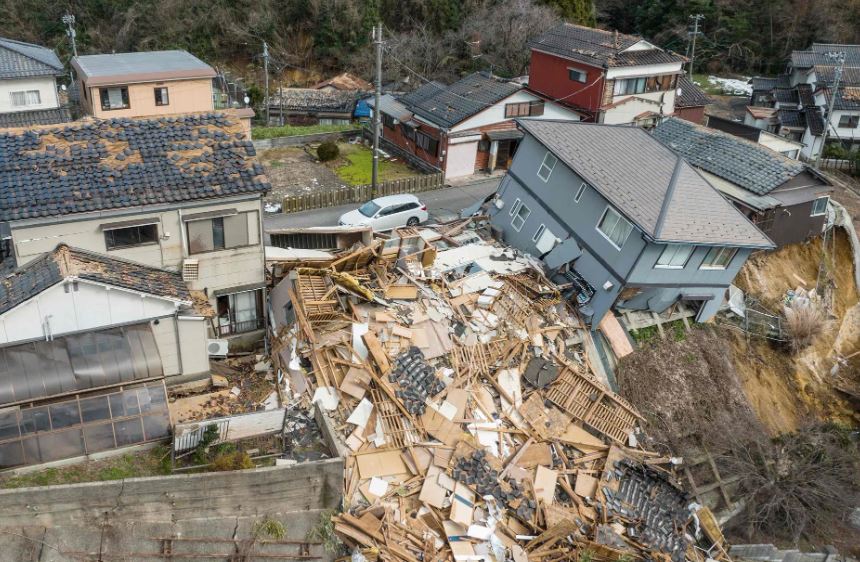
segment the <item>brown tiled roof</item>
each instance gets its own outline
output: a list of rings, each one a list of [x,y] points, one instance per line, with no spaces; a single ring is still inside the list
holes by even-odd
[[[319,89],[327,87],[331,87],[338,90],[359,91],[373,91],[373,85],[359,77],[347,72],[345,72],[327,80],[321,82],[313,86],[314,89]]]
[[[60,244],[55,249],[24,265],[5,277],[0,282],[0,313],[5,312],[69,277],[74,277],[132,290],[160,297],[191,303],[192,297],[180,273],[168,271],[131,261],[104,255]]]

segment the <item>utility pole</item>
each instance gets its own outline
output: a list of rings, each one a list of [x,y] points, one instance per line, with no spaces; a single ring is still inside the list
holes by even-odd
[[[269,55],[267,42],[263,40],[263,56],[264,62],[265,84],[265,102],[266,126],[269,126],[270,122],[270,110],[269,87]]]
[[[382,87],[382,25],[381,23],[374,27],[373,41],[376,47],[376,65],[375,88],[375,100],[373,116],[373,147],[372,170],[372,196],[376,197],[378,185],[379,143],[379,136],[381,124],[380,100]]]
[[[829,107],[825,108],[827,112],[822,140],[815,162],[815,167],[818,168],[824,151],[831,126],[831,120],[834,112],[836,100],[844,67],[845,57],[845,52],[831,52],[824,55],[838,63],[834,70],[834,82]]]
[[[67,14],[62,16],[61,20],[67,27],[66,33],[70,40],[73,57],[77,57],[76,40],[76,33],[74,28],[75,20],[75,15]],[[69,91],[71,92],[74,82],[74,75],[70,64],[69,70],[70,76]]]
[[[694,22],[694,29],[692,33],[692,42],[690,59],[689,68],[689,75],[692,80],[693,73],[695,54],[695,49],[697,36],[699,33],[698,28],[700,19],[704,19],[704,14],[697,14],[689,16]]]
[[[61,21],[68,27],[66,33],[70,40],[73,56],[77,58],[76,39],[76,33],[74,28],[75,20],[75,15],[67,14],[62,17]]]

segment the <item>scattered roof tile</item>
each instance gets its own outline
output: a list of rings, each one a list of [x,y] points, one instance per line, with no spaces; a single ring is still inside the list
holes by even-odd
[[[74,122],[56,126],[0,130],[0,221],[67,215],[73,213],[215,198],[241,194],[262,194],[269,189],[262,166],[255,161],[253,144],[246,139],[243,127],[232,111],[162,117],[126,118]]]
[[[75,277],[133,290],[152,295],[192,303],[192,297],[180,273],[167,271],[131,261],[104,255],[60,244],[53,250],[31,261],[0,280],[0,313],[4,313],[69,277]]]
[[[27,127],[38,125],[48,125],[64,123],[72,120],[68,108],[64,107],[45,109],[4,113],[0,113],[0,128]]]
[[[359,98],[363,97],[364,93],[354,90],[323,90],[311,88],[282,88],[277,95],[272,97],[270,103],[272,107],[283,107],[284,111],[309,112],[318,112],[322,111],[352,114]]]

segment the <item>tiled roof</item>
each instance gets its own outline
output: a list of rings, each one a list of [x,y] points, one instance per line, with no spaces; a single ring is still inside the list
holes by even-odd
[[[363,97],[363,93],[353,90],[322,90],[311,88],[282,88],[277,95],[272,97],[270,101],[271,107],[282,107],[287,111],[320,112],[331,112],[353,114],[358,98]]]
[[[125,118],[74,122],[58,126],[0,130],[0,221],[56,216],[145,205],[209,199],[241,194],[263,194],[269,187],[261,165],[255,161],[254,145],[245,138],[241,122],[231,111],[133,119]]]
[[[799,99],[797,90],[793,88],[775,88],[772,90],[774,99],[781,104],[797,105],[799,103]]]
[[[4,313],[70,276],[133,290],[152,295],[188,302],[192,302],[192,298],[180,273],[163,270],[127,260],[111,257],[61,244],[53,250],[26,264],[0,280],[0,313]]]
[[[314,85],[313,88],[318,89],[329,87],[339,90],[348,90],[369,91],[373,91],[373,85],[359,77],[347,72],[346,72]]]
[[[680,74],[677,85],[681,95],[676,96],[675,102],[675,106],[680,108],[695,107],[701,107],[709,104],[714,101],[706,95],[686,74]]]
[[[28,127],[36,125],[48,125],[64,123],[71,121],[71,117],[68,108],[62,107],[56,108],[5,113],[0,113],[0,128],[24,127]]]
[[[814,106],[816,105],[813,93],[812,86],[808,84],[799,84],[796,89],[799,103],[805,107]]]
[[[566,23],[561,23],[528,42],[528,48],[543,51],[569,59],[603,67],[614,67],[684,62],[686,59],[680,55],[657,48],[625,51],[642,40],[641,37]]]
[[[776,87],[785,88],[790,88],[791,86],[789,76],[784,74],[773,77],[762,77],[756,76],[751,79],[753,91],[769,91]]]
[[[824,44],[814,43],[808,50],[802,51],[793,51],[791,55],[791,63],[794,68],[811,68],[818,65],[835,66],[835,61],[828,54],[841,52],[845,54],[845,67],[860,67],[860,45],[832,44]]]
[[[808,126],[811,133],[812,134],[817,136],[823,134],[824,128],[824,120],[820,109],[816,107],[808,107],[803,110],[805,122]]]
[[[787,127],[805,129],[807,125],[805,111],[792,108],[781,108],[777,110],[777,117],[781,125]]]
[[[428,83],[417,90],[400,98],[399,101],[414,113],[442,127],[451,127],[522,89],[520,85],[479,72],[475,72],[448,86],[435,82]]]
[[[770,149],[758,144],[721,131],[670,117],[651,131],[655,137],[684,158],[691,164],[737,185],[758,195],[765,195],[803,171],[805,167],[802,163],[788,158]]]
[[[818,85],[830,85],[834,83],[835,79],[835,67],[831,66],[816,66],[814,70],[816,74],[816,81]],[[840,84],[852,86],[860,85],[860,67],[844,67],[840,80]]]
[[[53,50],[40,46],[0,37],[0,79],[19,78],[63,74],[63,66]]]
[[[730,203],[721,195],[686,162],[640,127],[546,120],[521,119],[518,124],[590,184],[644,232],[657,241],[727,246],[770,248],[773,244]]]
[[[855,110],[860,109],[860,87],[854,86],[840,86],[835,100],[834,109],[839,110]],[[827,105],[830,105],[832,94],[832,88],[824,88],[820,91],[825,97]]]

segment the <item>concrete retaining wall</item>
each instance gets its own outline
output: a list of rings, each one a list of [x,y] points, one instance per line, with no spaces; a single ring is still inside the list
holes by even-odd
[[[41,526],[98,525],[108,518],[112,523],[163,522],[222,517],[253,517],[296,512],[310,512],[335,508],[340,505],[343,492],[343,460],[337,458],[291,466],[263,468],[240,471],[154,477],[54,486],[26,488],[0,491],[0,527]]]
[[[279,137],[268,139],[254,140],[253,145],[257,151],[265,150],[278,147],[301,146],[309,143],[320,142],[333,138],[340,139],[346,139],[362,134],[362,129],[351,129],[344,131],[336,132],[318,133],[306,135]]]

